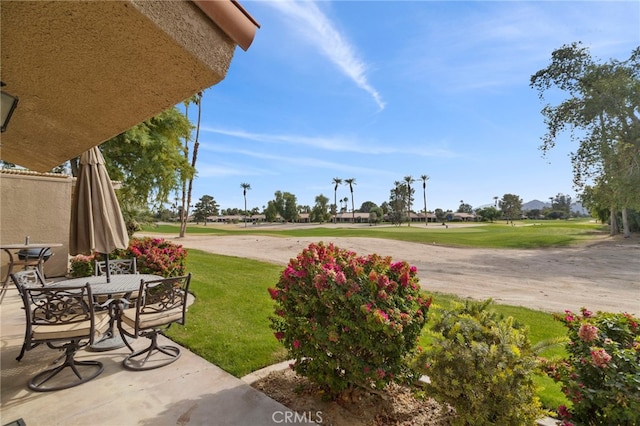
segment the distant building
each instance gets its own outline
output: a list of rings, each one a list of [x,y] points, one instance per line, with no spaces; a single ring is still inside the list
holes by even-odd
[[[262,222],[266,222],[266,216],[263,214],[255,214],[250,216],[240,215],[229,215],[213,216],[207,217],[207,222],[224,223],[237,223],[246,221],[255,223]]]
[[[369,213],[351,212],[352,213],[346,212],[341,212],[336,215],[336,223],[354,223],[354,217],[355,219],[355,223],[369,223]]]
[[[448,221],[461,221],[468,222],[475,221],[476,219],[476,215],[475,213],[449,212],[446,217]]]

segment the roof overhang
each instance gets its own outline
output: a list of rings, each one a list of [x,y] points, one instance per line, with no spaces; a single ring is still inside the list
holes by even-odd
[[[234,0],[196,1],[11,1],[1,2],[1,79],[6,85],[3,90],[20,99],[6,131],[1,135],[0,158],[32,170],[47,171],[169,108],[224,79],[231,63],[236,45],[248,49],[259,24]]]

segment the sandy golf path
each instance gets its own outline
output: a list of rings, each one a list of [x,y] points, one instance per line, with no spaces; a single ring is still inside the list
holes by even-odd
[[[450,293],[475,299],[493,298],[496,302],[561,313],[566,309],[577,311],[583,306],[593,311],[627,312],[640,316],[640,243],[639,239],[604,239],[581,247],[545,249],[517,250],[464,248],[454,248],[371,238],[326,238],[325,243],[333,242],[338,247],[352,250],[361,255],[376,253],[398,260],[405,260],[417,267],[422,287],[428,291]],[[213,253],[254,259],[284,265],[310,243],[320,241],[316,238],[290,238],[255,235],[221,236],[188,235],[180,239],[174,234],[147,234],[170,240],[187,248],[197,249]]]

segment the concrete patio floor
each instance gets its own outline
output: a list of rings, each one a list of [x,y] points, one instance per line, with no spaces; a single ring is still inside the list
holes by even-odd
[[[32,376],[46,368],[61,354],[43,345],[27,352],[20,362],[15,360],[23,343],[25,319],[21,301],[15,288],[11,286],[0,303],[1,323],[1,395],[0,424],[5,425],[22,418],[27,426],[47,425],[223,425],[269,425],[285,423],[285,418],[296,420],[290,410],[233,376],[184,348],[180,359],[165,367],[147,371],[131,371],[123,369],[122,360],[130,352],[125,348],[104,352],[91,352],[84,350],[79,351],[76,359],[89,359],[101,361],[104,365],[104,372],[95,379],[79,386],[64,390],[40,393],[31,391],[26,384]],[[144,347],[148,339],[136,339],[134,348]],[[286,424],[310,424],[291,421]]]

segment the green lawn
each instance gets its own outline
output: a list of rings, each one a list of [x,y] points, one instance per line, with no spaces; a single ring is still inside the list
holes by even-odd
[[[216,255],[189,249],[188,270],[193,273],[192,289],[196,296],[196,302],[189,310],[186,327],[175,327],[169,330],[168,335],[204,358],[238,377],[286,358],[286,353],[273,336],[269,320],[273,305],[266,289],[277,282],[282,266],[240,258]],[[505,248],[543,248],[575,245],[606,234],[605,227],[588,220],[553,221],[520,221],[513,226],[502,223],[484,224],[468,227],[446,227],[436,224],[395,227],[383,226],[340,228],[302,225],[288,229],[269,229],[269,225],[244,227],[232,225],[189,225],[187,234],[245,235],[249,234],[288,237],[356,237],[385,238],[420,243],[454,246]],[[566,336],[565,328],[548,313],[515,306],[494,305],[494,309],[506,315],[512,316],[529,327],[529,336],[533,345],[542,340]],[[543,406],[550,409],[568,403],[557,384],[545,376],[535,376]],[[444,294],[434,294],[434,309],[447,306],[457,297]],[[144,230],[178,235],[179,227],[174,225],[162,225]],[[541,355],[548,357],[565,357],[564,348],[557,347],[544,351]],[[428,327],[421,338],[421,345],[429,344]]]
[[[187,270],[193,274],[190,287],[196,298],[195,302],[189,309],[185,327],[174,327],[168,330],[167,335],[207,360],[238,377],[271,364],[285,359],[286,353],[269,328],[269,318],[274,307],[266,289],[278,281],[281,266],[235,257],[216,255],[190,249],[187,258]]]
[[[217,255],[190,249],[187,260],[187,270],[192,273],[191,289],[197,298],[189,310],[185,327],[174,326],[167,332],[168,336],[219,367],[238,377],[266,366],[286,359],[286,352],[274,337],[270,325],[269,317],[272,313],[273,303],[266,288],[274,286],[283,267],[278,265],[241,258]],[[541,340],[565,335],[562,325],[552,319],[551,314],[518,307],[494,304],[496,310],[519,320],[530,328],[530,339],[534,344]],[[549,379],[540,376],[537,380],[542,389],[541,397],[546,406],[553,407],[565,402],[558,386]],[[434,309],[447,306],[457,297],[443,294],[434,294]],[[547,356],[563,355],[562,349],[555,349],[543,354]],[[426,329],[421,344],[428,344],[428,333]]]
[[[445,227],[439,224],[414,224],[410,227],[404,225],[400,227],[390,226],[360,226],[351,228],[319,227],[312,224],[304,224],[288,229],[269,229],[269,225],[250,226],[246,228],[234,225],[210,224],[206,226],[190,224],[187,229],[188,234],[240,235],[245,234],[290,237],[358,237],[381,238],[420,243],[458,246],[500,248],[535,248],[568,246],[592,239],[596,235],[607,235],[603,225],[594,223],[589,220],[581,219],[579,220],[517,221],[515,227],[504,223],[480,223],[467,227]],[[178,234],[180,228],[176,225],[162,225],[155,227],[149,227],[144,231]]]

